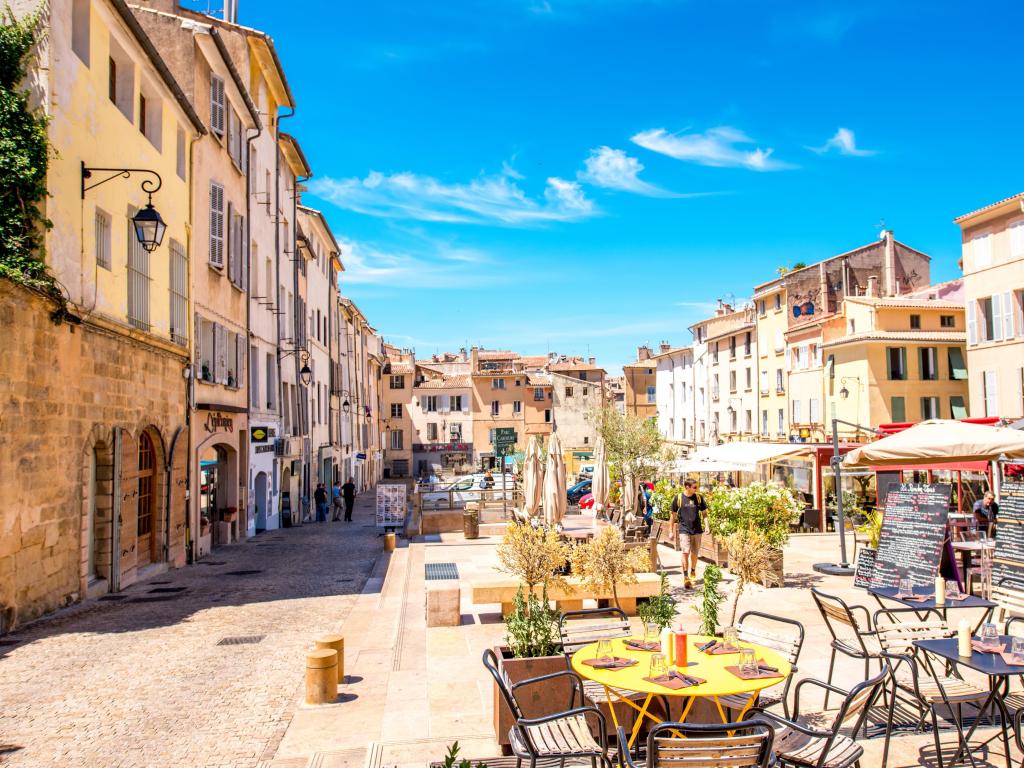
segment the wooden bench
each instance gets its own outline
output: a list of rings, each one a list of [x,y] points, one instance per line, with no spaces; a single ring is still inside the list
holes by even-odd
[[[993,621],[1004,622],[1007,618],[1024,616],[1024,590],[1011,584],[992,585],[990,600],[996,604],[993,615]]]
[[[511,578],[499,578],[492,580],[473,581],[471,585],[473,604],[500,604],[502,615],[506,617],[512,613],[514,601],[520,583]],[[655,573],[636,573],[637,584],[622,584],[617,587],[620,608],[629,615],[636,615],[637,599],[657,596],[660,591],[660,576]],[[556,603],[561,611],[582,609],[584,599],[609,600],[614,599],[610,592],[597,594],[583,590],[576,579],[569,577],[568,582],[576,589],[572,592],[556,587],[549,587],[548,598]],[[540,594],[541,590],[538,586],[535,593]]]

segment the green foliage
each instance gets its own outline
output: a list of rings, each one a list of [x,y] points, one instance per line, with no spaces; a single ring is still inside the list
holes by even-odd
[[[719,585],[722,579],[722,572],[715,564],[709,564],[705,569],[703,575],[703,585],[702,598],[700,604],[694,606],[695,610],[701,618],[699,634],[709,636],[715,636],[719,622],[719,609],[725,597],[719,590]]]
[[[26,75],[32,49],[37,39],[38,14],[19,21],[8,10],[0,19],[0,149],[0,277],[47,294],[59,303],[55,318],[63,315],[64,300],[55,280],[48,272],[43,260],[44,232],[52,225],[43,214],[42,207],[47,195],[46,183],[49,155],[46,118],[30,109],[27,93],[19,86]]]
[[[758,530],[772,547],[780,548],[788,541],[790,524],[799,519],[800,506],[789,489],[775,485],[760,483],[752,483],[744,488],[733,488],[722,485],[713,488],[707,496],[709,529],[715,537],[722,540],[738,532],[749,530]]]
[[[512,614],[506,620],[506,640],[515,658],[527,658],[548,656],[554,653],[558,637],[557,614],[550,609],[546,589],[540,597],[532,592],[527,600],[524,596],[524,591],[521,585],[517,591]]]
[[[675,450],[665,444],[654,420],[621,413],[611,406],[591,412],[589,417],[604,442],[610,469],[615,479],[620,480],[628,476],[633,483],[654,478],[662,465],[675,459]]]
[[[644,624],[656,623],[661,629],[670,627],[676,615],[675,601],[668,592],[668,584],[667,575],[663,570],[660,574],[661,580],[659,594],[642,603],[638,602],[637,609],[638,616]]]
[[[671,506],[672,502],[677,495],[682,492],[682,486],[675,484],[674,481],[668,478],[663,478],[655,483],[652,499],[656,509],[654,517],[660,520],[668,520],[671,513]]]
[[[479,762],[474,766],[469,760],[464,758],[459,761],[458,757],[460,749],[458,742],[456,740],[448,749],[442,764],[445,768],[487,768],[486,763]]]
[[[880,538],[884,516],[884,511],[877,508],[864,514],[865,522],[856,528],[857,532],[864,534],[868,536],[868,547],[877,549]]]

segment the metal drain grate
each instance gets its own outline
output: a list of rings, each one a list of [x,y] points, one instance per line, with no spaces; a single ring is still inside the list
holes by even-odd
[[[259,644],[265,637],[265,635],[252,635],[250,636],[241,636],[225,637],[219,640],[217,644],[219,646],[244,645],[249,644]]]
[[[118,601],[126,599],[127,595],[115,594],[109,594],[103,596],[98,599],[101,601]]]
[[[238,570],[234,571],[225,572],[225,575],[240,576],[246,576],[259,574],[263,572],[262,570]]]
[[[148,590],[149,593],[165,593],[169,594],[178,593],[185,591],[186,587],[160,587]]]
[[[458,580],[459,577],[456,563],[451,562],[449,563],[429,563],[425,564],[425,580]]]

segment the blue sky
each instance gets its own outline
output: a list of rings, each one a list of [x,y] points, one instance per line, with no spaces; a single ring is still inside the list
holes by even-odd
[[[1024,189],[1020,143],[1024,112],[1017,75],[1024,9],[1012,2],[742,2],[731,0],[479,0],[340,2],[305,0],[283,13],[277,0],[241,0],[240,21],[273,34],[299,106],[287,129],[298,137],[316,173],[305,201],[324,210],[345,250],[342,286],[390,341],[425,354],[470,343],[536,353],[550,350],[596,356],[611,372],[632,358],[638,343],[689,343],[688,325],[706,314],[717,296],[749,297],[753,285],[773,278],[777,266],[814,261],[876,239],[882,220],[900,240],[931,255],[935,282],[958,275],[959,237],[951,218]]]

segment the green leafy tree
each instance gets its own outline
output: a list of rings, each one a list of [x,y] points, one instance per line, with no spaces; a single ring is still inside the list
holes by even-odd
[[[646,549],[627,547],[619,530],[611,526],[605,526],[596,536],[585,543],[574,548],[572,554],[572,571],[580,580],[583,586],[591,592],[612,593],[616,607],[620,607],[616,588],[621,584],[633,584],[637,582],[635,572],[650,569],[650,561]]]
[[[653,419],[648,419],[629,414],[622,414],[612,406],[592,411],[589,417],[605,444],[605,449],[613,479],[621,481],[628,477],[635,483],[654,478],[660,469],[675,459],[675,450],[666,444]]]

